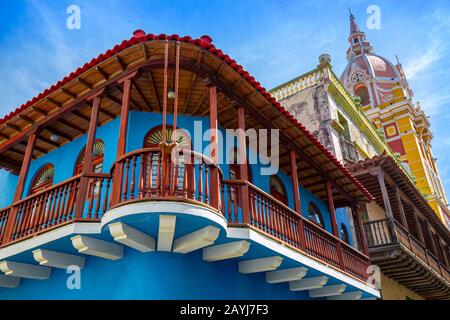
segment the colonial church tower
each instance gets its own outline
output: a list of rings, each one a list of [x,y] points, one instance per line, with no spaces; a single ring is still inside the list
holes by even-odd
[[[358,96],[361,101],[361,108],[369,119],[384,136],[391,149],[398,154],[407,171],[411,173],[416,180],[417,186],[427,199],[441,220],[450,228],[450,211],[433,154],[431,143],[432,135],[429,128],[430,122],[418,103],[413,102],[413,93],[409,86],[401,64],[397,61],[396,66],[385,58],[375,54],[375,50],[367,39],[365,33],[361,31],[356,22],[355,17],[351,13],[350,18],[350,34],[348,39],[350,46],[347,52],[348,64],[341,77],[341,81],[352,96]]]

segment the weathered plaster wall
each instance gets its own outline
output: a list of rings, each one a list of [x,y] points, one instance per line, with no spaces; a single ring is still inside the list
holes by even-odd
[[[414,292],[390,278],[382,273],[381,276],[381,295],[383,300],[406,300],[410,299],[415,300],[424,300],[424,298],[418,294]]]

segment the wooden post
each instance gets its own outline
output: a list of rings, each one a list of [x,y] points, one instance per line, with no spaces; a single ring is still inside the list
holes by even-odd
[[[22,199],[25,183],[28,175],[30,164],[32,159],[32,155],[38,133],[35,131],[29,135],[26,149],[17,185],[13,200],[13,204],[14,203]]]
[[[333,232],[334,236],[340,239],[339,230],[337,224],[336,214],[335,209],[332,190],[332,186],[330,181],[326,181],[326,188],[328,207],[329,208],[332,225]],[[344,264],[342,250],[342,246],[341,241],[337,241],[337,252],[339,260],[340,267],[344,269]]]
[[[242,107],[238,107],[237,111],[238,123],[238,151],[240,155],[243,155],[243,163],[238,164],[239,168],[239,172],[240,180],[248,181],[248,168],[246,150],[246,142],[245,129],[246,131],[245,122],[245,109]],[[249,193],[248,184],[246,183],[240,186],[241,190],[240,198],[241,196],[242,214],[242,221],[245,225],[250,221],[249,200]]]
[[[388,224],[389,232],[393,242],[397,242],[397,236],[395,230],[394,223],[394,219],[393,212],[391,206],[387,189],[383,171],[379,170],[376,174],[378,179],[379,184],[382,195],[384,205],[388,220]]]
[[[396,186],[395,190],[398,204],[399,208],[401,223],[404,228],[409,231],[409,229],[405,213],[401,198],[400,192]]]
[[[355,214],[356,224],[358,231],[358,232],[360,239],[363,252],[365,255],[369,255],[367,240],[365,235],[365,231],[363,227],[361,213],[361,209],[357,207],[354,210]]]
[[[294,205],[295,211],[301,216],[298,220],[298,227],[300,246],[301,249],[305,249],[306,245],[306,241],[304,231],[304,226],[301,207],[301,203],[299,185],[298,177],[297,172],[298,168],[297,167],[297,158],[296,153],[293,149],[290,152],[291,172],[291,176],[293,188],[294,201]]]
[[[91,112],[89,128],[86,146],[85,145],[84,159],[79,186],[77,193],[75,205],[75,219],[79,219],[83,217],[83,213],[87,190],[88,188],[88,178],[83,175],[90,172],[92,168],[92,154],[98,123],[98,118],[100,107],[101,99],[104,89],[97,92],[92,96],[88,97],[87,100],[93,100],[93,106]]]
[[[28,140],[26,149],[20,172],[18,181],[16,189],[13,200],[13,204],[22,199],[25,183],[29,172],[30,162],[31,164],[33,150],[35,146],[37,135],[39,130],[37,129],[28,136]],[[4,235],[2,240],[2,244],[6,244],[11,240],[14,226],[16,218],[18,208],[13,205],[5,225]]]
[[[126,150],[126,145],[129,115],[130,104],[131,84],[132,78],[138,73],[133,71],[133,73],[118,81],[119,85],[122,82],[124,86],[122,104],[120,118],[120,126],[119,131],[118,144],[116,156],[116,160],[125,154]],[[122,189],[123,163],[117,163],[113,175],[113,183],[111,195],[111,205],[113,206],[119,203]]]
[[[215,165],[213,165],[210,171],[210,194],[210,202],[211,206],[215,208],[219,208],[219,194],[220,190],[219,185],[218,158],[218,145],[217,140],[218,136],[217,131],[218,131],[217,108],[217,88],[215,85],[209,84],[210,106],[210,157],[214,161]]]
[[[331,183],[328,181],[326,184],[327,199],[332,225],[333,234],[337,237],[339,238],[339,230],[337,224],[335,208],[334,203]]]

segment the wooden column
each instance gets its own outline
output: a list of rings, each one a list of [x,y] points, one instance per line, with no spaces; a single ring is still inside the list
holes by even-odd
[[[238,164],[239,170],[239,174],[240,180],[248,181],[248,170],[246,150],[246,142],[245,129],[246,131],[245,122],[245,111],[243,107],[238,107],[237,111],[238,123],[238,151],[240,155],[243,155],[244,161]],[[250,213],[249,210],[249,193],[248,184],[243,184],[245,185],[241,185],[240,201],[242,206],[242,211],[243,223],[245,224],[249,222]]]
[[[336,214],[335,209],[332,190],[332,185],[330,181],[329,180],[326,184],[327,199],[329,211],[330,211],[330,217],[331,219],[333,232],[334,236],[340,239],[339,230],[337,224]],[[337,241],[337,252],[341,268],[344,268],[342,249],[342,245],[340,240],[338,243]]]
[[[100,107],[101,99],[104,89],[102,89],[86,99],[89,101],[93,101],[93,106],[91,112],[87,141],[85,148],[84,156],[84,160],[81,173],[82,175],[77,193],[75,205],[75,219],[79,219],[83,217],[84,206],[88,187],[88,177],[83,176],[90,172],[92,168],[92,154],[98,123],[98,118]]]
[[[378,179],[379,184],[382,195],[383,201],[385,207],[385,211],[388,219],[388,223],[387,221],[389,232],[393,242],[397,241],[397,238],[395,230],[393,212],[391,206],[387,189],[383,171],[379,170],[376,174]]]
[[[301,209],[300,198],[299,185],[297,173],[297,159],[296,154],[294,150],[291,150],[290,153],[291,172],[291,176],[293,188],[294,208],[297,213],[302,214]]]
[[[30,164],[32,159],[32,155],[35,145],[38,133],[38,129],[36,129],[28,136],[28,140],[26,149],[20,172],[18,181],[16,189],[13,200],[13,204],[22,199],[25,184],[29,171]],[[6,222],[2,244],[8,243],[11,240],[18,209],[16,206],[13,206]]]
[[[291,171],[291,176],[293,188],[294,202],[294,210],[301,216],[298,220],[298,227],[300,246],[303,250],[306,245],[306,241],[304,231],[304,225],[302,216],[301,203],[298,178],[297,171],[298,170],[297,165],[297,157],[295,151],[291,149],[290,153]]]
[[[409,231],[409,229],[405,213],[401,198],[400,192],[396,186],[396,195],[399,208],[401,223],[404,228]]]
[[[360,208],[356,207],[354,210],[355,213],[354,216],[356,220],[356,226],[358,230],[359,237],[361,242],[362,249],[364,254],[367,255],[369,254],[368,249],[367,238],[366,240],[365,231],[362,222],[361,212],[362,212]]]
[[[218,136],[217,104],[217,88],[215,85],[209,84],[210,108],[210,158],[214,161],[216,165],[212,166],[210,172],[210,205],[215,208],[219,208],[219,201],[220,197],[219,194],[220,190],[219,183],[218,158],[218,144],[217,140]]]
[[[28,140],[26,149],[20,172],[16,190],[14,195],[13,202],[14,203],[22,199],[25,183],[28,175],[30,164],[32,159],[32,155],[35,145],[38,132],[34,131],[28,136]]]
[[[330,182],[327,182],[326,185],[327,198],[328,206],[330,212],[330,216],[332,225],[333,234],[337,237],[339,238],[339,230],[337,224],[336,215],[333,197],[332,190],[332,186]]]
[[[116,160],[125,154],[126,150],[126,144],[128,127],[129,115],[130,103],[131,85],[132,79],[137,73],[137,71],[118,81],[119,84],[123,83],[124,88],[123,93],[122,105],[121,109],[120,118],[120,126],[119,131],[118,144],[116,156]],[[123,178],[123,163],[117,163],[113,175],[113,183],[111,195],[111,205],[113,206],[119,203],[121,195]]]

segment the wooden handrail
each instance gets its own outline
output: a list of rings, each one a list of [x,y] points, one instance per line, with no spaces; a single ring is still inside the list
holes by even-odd
[[[14,203],[13,203],[12,207],[14,207],[23,203],[31,199],[39,196],[43,194],[51,191],[62,186],[75,180],[81,178],[81,176],[83,175],[79,174],[72,177],[57,184],[53,185],[34,194],[30,195],[29,196]]]

